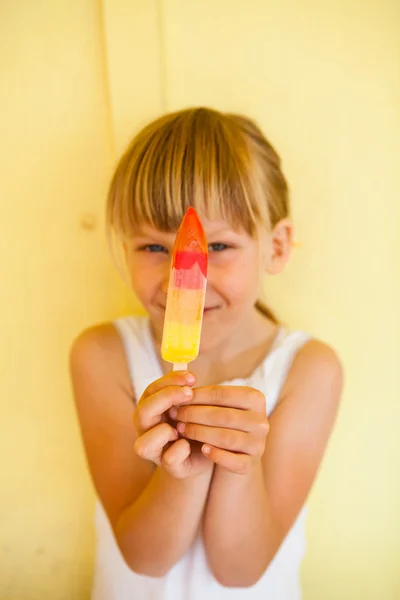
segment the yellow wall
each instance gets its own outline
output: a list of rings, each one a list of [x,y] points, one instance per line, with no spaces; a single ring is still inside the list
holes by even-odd
[[[90,520],[93,496],[82,453],[66,370],[68,346],[73,335],[86,325],[127,311],[133,300],[113,272],[102,231],[104,196],[112,165],[135,128],[162,111],[198,104],[246,112],[258,119],[282,155],[291,186],[297,237],[302,243],[285,275],[267,282],[268,301],[291,324],[304,327],[336,346],[343,359],[348,380],[336,431],[310,501],[309,548],[303,571],[305,600],[399,599],[400,506],[398,429],[400,405],[397,401],[400,321],[396,309],[400,305],[399,256],[399,174],[400,138],[399,87],[400,57],[398,51],[400,6],[396,0],[344,0],[267,2],[263,0],[126,0],[4,1],[0,8],[1,112],[2,218],[0,222],[0,253],[2,336],[0,359],[2,415],[0,521],[0,598],[6,600],[87,599],[90,584],[93,538]],[[84,215],[96,220],[93,230],[81,226]]]
[[[0,301],[2,342],[0,348],[2,431],[0,438],[1,473],[0,512],[0,599],[7,600],[83,599],[88,597],[93,536],[87,520],[92,501],[81,451],[67,374],[67,355],[72,336],[89,322],[108,318],[119,310],[124,294],[113,272],[102,233],[102,205],[112,161],[104,74],[103,48],[97,2],[36,0],[1,2],[0,14],[1,96],[0,125],[1,180],[0,259],[1,286]],[[88,230],[81,228],[81,219],[86,214],[98,216],[97,229]]]

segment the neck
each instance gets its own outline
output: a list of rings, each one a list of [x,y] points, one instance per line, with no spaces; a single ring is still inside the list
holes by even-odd
[[[200,385],[210,385],[238,378],[240,379],[249,377],[266,356],[275,338],[277,326],[261,314],[258,310],[254,309],[249,316],[241,321],[229,334],[229,345],[225,341],[205,354],[203,352],[193,364],[193,368]]]
[[[272,345],[279,327],[254,308],[249,315],[241,320],[229,334],[229,344],[223,342],[217,346],[200,354],[198,358],[189,365],[197,377],[197,385],[202,386],[216,384],[238,378],[248,378],[264,359]],[[171,365],[163,361],[160,354],[160,344],[156,343],[158,358],[165,373],[170,371]]]

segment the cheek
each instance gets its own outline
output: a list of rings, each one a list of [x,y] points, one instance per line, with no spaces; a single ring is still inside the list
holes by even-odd
[[[258,297],[260,285],[260,279],[259,272],[256,265],[246,262],[235,264],[234,268],[226,268],[215,274],[213,280],[215,283],[215,288],[232,303],[253,303]]]
[[[255,298],[258,296],[258,292],[259,286],[256,280],[247,273],[239,278],[232,279],[229,289],[230,296],[233,301],[244,303],[253,303]]]
[[[145,303],[153,294],[156,284],[157,279],[156,276],[155,269],[145,264],[141,261],[131,261],[128,266],[130,282],[133,290],[140,300]]]
[[[140,276],[140,272],[136,270],[130,272],[130,279],[131,285],[135,293],[140,297],[142,297],[146,292],[147,287],[144,282],[144,278]]]

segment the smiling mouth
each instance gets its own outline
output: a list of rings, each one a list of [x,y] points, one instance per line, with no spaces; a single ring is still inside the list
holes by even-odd
[[[212,311],[221,308],[218,306],[213,306],[209,307],[205,307],[203,312],[204,314],[208,313]],[[166,307],[167,306],[164,306],[160,305],[160,307],[165,313]]]

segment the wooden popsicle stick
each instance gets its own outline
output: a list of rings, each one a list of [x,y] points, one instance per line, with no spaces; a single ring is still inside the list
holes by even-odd
[[[187,363],[173,363],[173,371],[186,371],[188,367]]]

